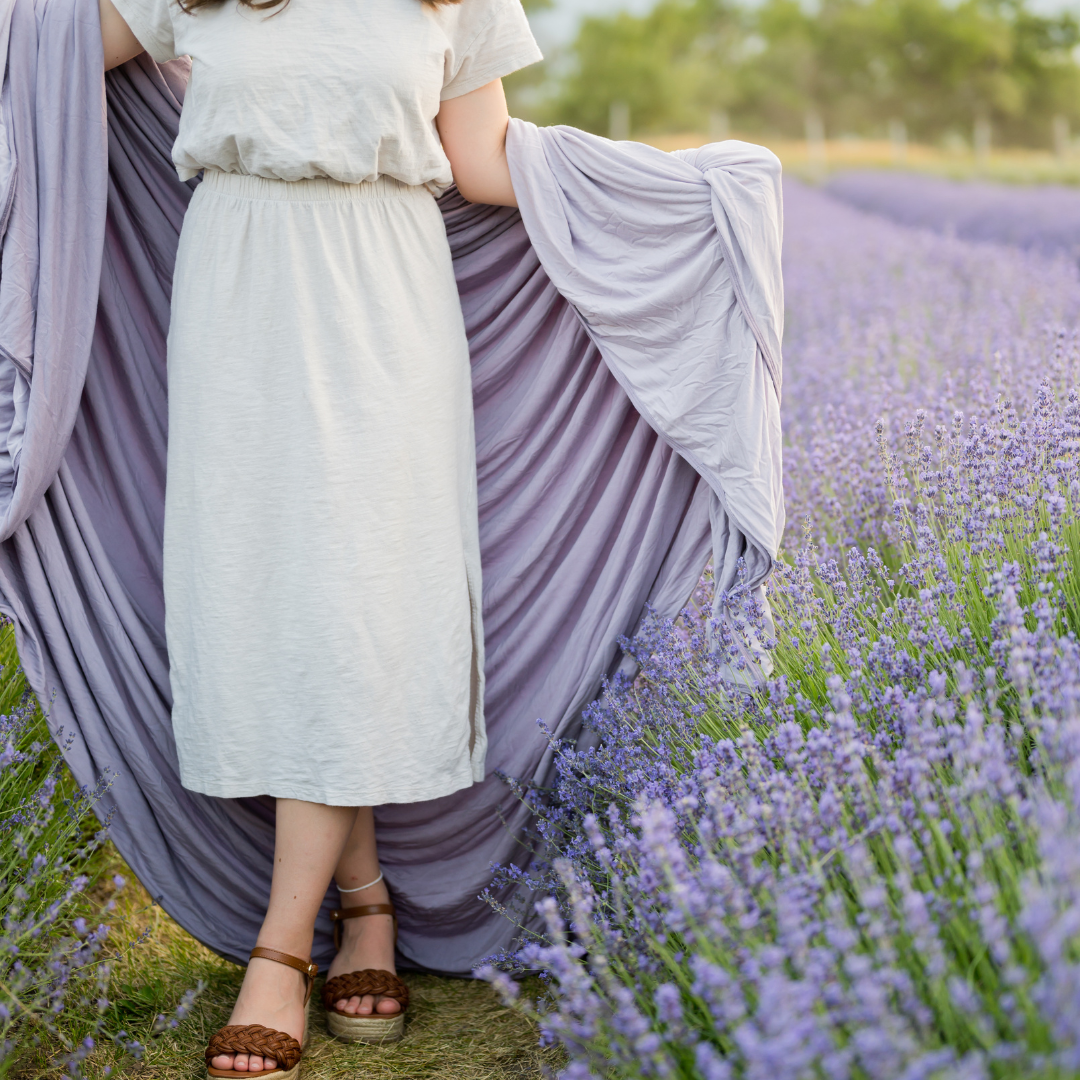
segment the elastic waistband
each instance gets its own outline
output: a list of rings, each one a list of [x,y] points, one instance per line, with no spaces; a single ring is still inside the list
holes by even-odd
[[[247,199],[286,201],[350,201],[358,199],[377,199],[424,196],[431,197],[427,187],[409,185],[386,175],[372,181],[357,183],[347,183],[324,177],[303,179],[292,181],[206,169],[203,174],[202,184],[211,190]]]

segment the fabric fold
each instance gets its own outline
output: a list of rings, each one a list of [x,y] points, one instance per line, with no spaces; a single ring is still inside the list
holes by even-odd
[[[717,600],[741,588],[759,589],[770,571],[783,532],[782,453],[779,411],[783,298],[781,270],[782,202],[779,161],[766,148],[733,141],[670,155],[641,143],[609,141],[569,127],[544,128],[512,119],[506,142],[511,172],[527,232],[547,276],[576,309],[604,359],[642,416],[708,482],[717,500],[712,509]],[[739,581],[740,559],[747,574]]]
[[[105,172],[106,130],[101,88],[103,61],[97,11],[80,0],[62,0],[42,6],[40,14],[32,4],[6,0],[0,11],[0,42],[6,45],[5,87],[22,87],[25,92],[4,94],[0,140],[0,219],[4,226],[0,260],[0,537],[7,537],[27,519],[55,475],[75,421],[79,397],[68,392],[71,385],[82,385],[94,325],[106,214]],[[40,138],[34,122],[49,117],[48,136]]]

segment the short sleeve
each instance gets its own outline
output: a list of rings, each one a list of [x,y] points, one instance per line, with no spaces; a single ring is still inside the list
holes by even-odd
[[[177,57],[172,17],[174,12],[179,10],[176,0],[113,0],[116,8],[140,43],[156,62],[163,63]]]
[[[542,54],[533,36],[520,0],[462,0],[455,13],[461,16],[452,35],[452,55],[448,56],[446,76],[441,94],[442,100],[458,97],[542,59]]]

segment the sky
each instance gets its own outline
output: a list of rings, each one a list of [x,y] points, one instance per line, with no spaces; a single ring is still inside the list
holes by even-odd
[[[581,16],[589,14],[606,14],[621,10],[628,10],[637,13],[644,13],[654,6],[656,0],[555,0],[552,7],[529,15],[529,21],[542,51],[570,42],[574,38]]]
[[[609,13],[622,9],[642,13],[650,9],[657,0],[554,0],[554,7],[530,15],[530,22],[542,50],[546,50],[570,42],[574,37],[578,23],[583,15]],[[1080,12],[1080,0],[1032,0],[1032,8],[1042,12],[1051,13],[1069,9]]]

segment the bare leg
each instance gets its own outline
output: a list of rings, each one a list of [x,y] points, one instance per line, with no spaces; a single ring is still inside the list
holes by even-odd
[[[315,920],[334,870],[355,822],[357,808],[332,806],[290,799],[277,799],[275,858],[269,906],[256,944],[306,959],[310,957]],[[284,1032],[302,1042],[304,1031],[304,977],[297,971],[273,961],[257,958],[251,960],[229,1022],[230,1024],[258,1024]],[[275,1060],[254,1055],[239,1054],[216,1056],[210,1064],[216,1069],[255,1072],[276,1067]]]
[[[390,915],[373,915],[342,921],[342,946],[328,971],[328,978],[369,967],[396,973],[394,962],[393,922]],[[335,872],[335,880],[342,888],[355,888],[378,877],[379,869],[372,810],[361,806]],[[389,1015],[400,1011],[400,1004],[395,1000],[378,996],[366,995],[337,1001],[337,1007],[359,1015],[369,1015],[373,1012]],[[374,886],[342,895],[342,908],[387,903],[390,898],[384,881],[380,881]]]

